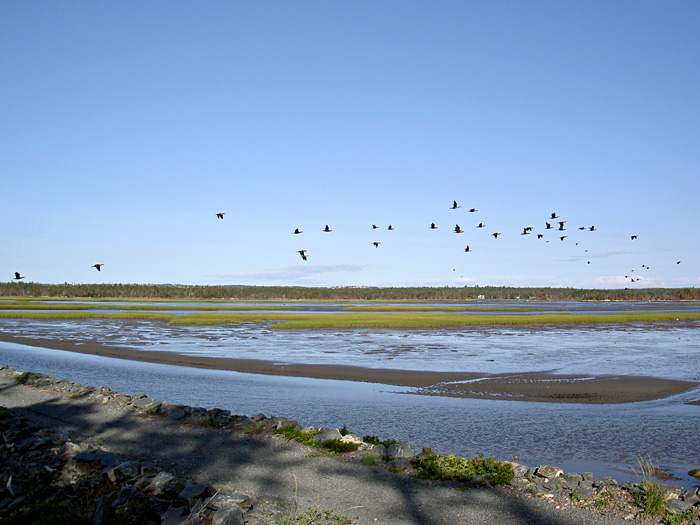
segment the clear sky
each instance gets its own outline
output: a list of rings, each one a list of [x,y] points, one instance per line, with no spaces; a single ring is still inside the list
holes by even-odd
[[[9,281],[17,270],[29,281],[48,283],[175,283],[188,284],[440,286],[487,285],[604,288],[700,285],[700,30],[699,1],[338,1],[170,1],[106,2],[0,2],[0,280]]]

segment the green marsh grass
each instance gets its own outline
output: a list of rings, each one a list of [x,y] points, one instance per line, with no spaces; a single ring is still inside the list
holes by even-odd
[[[272,323],[272,328],[283,329],[393,328],[397,329],[500,325],[591,324],[643,322],[664,322],[680,320],[700,320],[700,312],[634,312],[610,314],[539,313],[527,314],[465,314],[445,312],[420,312],[413,311],[391,312],[353,312],[307,313],[280,311],[222,311],[179,314],[138,309],[126,312],[60,311],[0,311],[0,318],[81,319],[100,318],[157,320],[168,321],[173,324],[211,324]]]
[[[486,312],[493,311],[532,311],[532,308],[520,307],[489,307],[467,306],[446,306],[427,305],[427,306],[413,305],[344,305],[342,310],[349,311],[388,312],[421,311],[469,312],[470,311]]]

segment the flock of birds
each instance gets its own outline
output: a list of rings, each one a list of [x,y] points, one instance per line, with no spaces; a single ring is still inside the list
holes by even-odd
[[[556,212],[552,212],[545,222],[544,229],[559,232],[567,231],[566,224],[567,220],[556,220],[561,218]],[[524,236],[532,234],[534,229],[532,226],[525,226],[520,234]],[[593,232],[597,231],[595,225],[589,226],[580,226],[577,230]],[[308,260],[308,250],[301,249],[297,251],[304,262]],[[455,224],[453,231],[456,234],[461,234],[466,232],[461,228],[459,224]],[[632,282],[640,281],[642,277],[635,277],[628,274],[624,276]],[[90,266],[99,272],[105,263],[97,263]],[[26,278],[16,271],[13,280],[19,281]],[[557,236],[560,241],[564,241],[569,236],[562,233],[558,233]],[[456,210],[462,207],[454,200],[450,210]],[[429,229],[434,230],[439,229],[435,222],[429,224]],[[300,229],[296,227],[292,233],[298,235],[305,233]],[[218,212],[216,215],[217,219],[224,219],[225,212]],[[503,234],[495,230],[491,235],[496,239]],[[326,224],[322,231],[326,233],[334,231]],[[468,244],[463,251],[468,253],[474,252]],[[476,227],[480,229],[487,227],[483,222],[479,222]],[[375,241],[371,244],[376,248],[380,247],[381,241]],[[537,239],[544,239],[544,233],[536,233]],[[479,211],[477,208],[470,208],[468,213],[475,213]],[[638,239],[638,235],[634,234],[629,237],[633,241]],[[390,231],[395,229],[390,223],[386,229]],[[372,229],[375,230],[380,228],[375,224],[372,224]],[[643,264],[641,268],[650,269],[649,265]],[[589,259],[586,264],[592,264]],[[633,268],[629,273],[635,272]],[[682,261],[676,261],[677,265]]]

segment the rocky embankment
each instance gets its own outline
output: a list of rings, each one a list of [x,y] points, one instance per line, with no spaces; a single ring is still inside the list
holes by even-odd
[[[215,525],[284,523],[279,513],[263,507],[246,494],[224,493],[208,483],[197,482],[177,476],[152,464],[123,457],[88,443],[74,442],[68,433],[39,427],[12,410],[0,407],[0,429],[2,436],[0,447],[0,523],[48,523],[50,517],[57,523],[108,525],[127,523],[180,525],[209,524]],[[399,476],[416,474],[412,461],[416,454],[409,443],[376,444],[364,441],[361,437],[334,429],[302,429],[299,422],[282,417],[232,415],[229,411],[167,404],[141,394],[133,395],[117,393],[106,387],[99,388],[76,384],[68,380],[1,367],[0,372],[29,386],[50,390],[68,398],[88,399],[94,403],[118,405],[152,418],[237,432],[271,433],[278,429],[292,427],[315,434],[314,441],[322,443],[335,440],[356,445],[358,450],[349,454],[361,462],[371,457]],[[550,499],[553,505],[589,506],[592,512],[617,514],[631,521],[643,520],[644,516],[639,496],[645,491],[642,485],[631,483],[618,484],[613,478],[596,479],[592,473],[566,473],[555,467],[543,465],[534,467],[510,463],[514,476],[509,485],[499,489],[525,497]],[[698,524],[697,510],[700,505],[699,487],[683,490],[679,487],[660,485],[669,515],[686,516]],[[307,523],[351,523],[345,517],[318,514],[315,520]],[[489,486],[489,476],[479,476],[466,484],[473,486]]]

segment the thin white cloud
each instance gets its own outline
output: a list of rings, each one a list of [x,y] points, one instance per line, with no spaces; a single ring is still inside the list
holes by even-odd
[[[366,270],[366,265],[339,264],[341,265],[292,265],[276,269],[272,269],[254,272],[250,272],[219,274],[211,274],[206,276],[207,280],[244,282],[251,281],[297,281],[317,277],[322,274],[345,272],[362,272]]]

